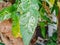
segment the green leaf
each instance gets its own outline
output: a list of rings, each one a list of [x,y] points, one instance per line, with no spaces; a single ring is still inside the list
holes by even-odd
[[[43,7],[41,7],[40,12],[41,18],[49,23],[52,21],[47,17],[49,16],[44,13],[46,13]]]
[[[21,2],[21,0],[16,0],[15,3],[17,4]]]
[[[55,2],[55,0],[47,0],[45,1],[49,4],[50,8],[53,7],[53,6]]]
[[[40,22],[41,32],[41,33],[44,39],[46,37],[46,33],[45,24],[46,26],[45,22]]]
[[[6,45],[4,43],[0,42],[0,45]]]
[[[3,12],[10,12],[11,13],[17,10],[17,4],[13,4],[13,5],[3,8],[0,12],[1,13],[3,14]]]
[[[58,15],[58,11],[59,9],[57,5],[54,5],[51,11],[51,15],[55,10],[56,17]]]
[[[19,13],[20,11],[20,14],[24,13],[29,10],[30,3],[28,1],[22,2],[25,0],[21,0],[21,2],[18,7],[17,10]]]
[[[31,8],[31,9],[20,17],[20,23],[22,35],[24,43],[24,45],[29,45],[31,39],[34,33],[35,29],[37,25],[38,19],[39,14],[37,10],[36,12],[36,10]]]
[[[52,41],[53,40],[49,40],[47,43],[47,45],[57,45],[57,43]]]
[[[17,11],[21,13],[21,14],[26,12],[31,8],[38,10],[39,8],[38,1],[36,0],[21,0],[21,2],[18,7],[17,10]]]
[[[52,40],[57,41],[57,32],[54,32],[52,38],[51,36]]]
[[[11,13],[7,12],[9,11],[3,10],[1,11],[0,12],[0,21],[3,21],[8,19],[11,18]]]
[[[52,14],[55,8],[55,5],[54,5],[51,10],[51,14]]]
[[[21,0],[21,3],[20,3],[18,8],[17,11],[20,12],[21,15],[20,20],[21,31],[23,39],[24,45],[29,45],[31,39],[34,33],[35,29],[37,25],[39,13],[38,10],[39,8],[37,0]]]
[[[11,18],[11,14],[9,12],[8,14],[2,15],[0,15],[0,20],[1,22],[5,20],[7,20]]]
[[[58,14],[59,9],[58,6],[55,7],[56,17]]]
[[[19,37],[23,37],[21,36],[20,27],[19,18],[17,14],[15,13],[17,12],[13,12],[11,16],[12,16],[12,33],[15,38]]]
[[[11,18],[11,13],[17,10],[17,5],[15,4],[13,5],[12,5],[1,10],[0,13],[0,21],[3,21],[7,19]]]

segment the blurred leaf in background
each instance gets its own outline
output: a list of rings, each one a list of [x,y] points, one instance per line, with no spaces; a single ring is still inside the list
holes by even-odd
[[[0,45],[6,45],[4,43],[0,42]]]

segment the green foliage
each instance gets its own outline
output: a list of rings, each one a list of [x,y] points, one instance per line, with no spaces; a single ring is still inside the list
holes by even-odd
[[[2,9],[4,10],[0,11],[0,21],[5,21],[3,20],[7,19],[11,18],[11,13],[8,12],[8,9]]]
[[[53,40],[49,40],[47,43],[47,45],[57,45],[57,43],[52,41]]]
[[[38,19],[38,17],[39,13],[35,10],[31,9],[30,10],[30,11],[25,14],[23,14],[20,18],[20,24],[22,25],[20,25],[23,38],[24,44],[27,45],[28,45],[31,39],[37,25]],[[35,12],[36,11],[36,14]]]
[[[40,13],[41,19],[49,23],[51,23],[51,21],[49,17],[48,17],[46,13],[45,15],[46,12],[44,8],[42,7],[41,6]]]
[[[11,16],[12,18],[12,33],[14,36],[14,37],[18,38],[16,37],[21,37],[20,31],[20,27],[19,18],[17,14],[15,13],[17,12],[13,12]]]
[[[10,18],[12,19],[12,33],[14,37],[22,37],[23,39],[24,45],[29,45],[31,39],[34,33],[35,29],[37,26],[37,24],[39,24],[41,28],[41,33],[44,39],[45,37],[46,39],[46,31],[45,26],[49,24],[50,22],[51,24],[51,18],[49,18],[49,16],[46,11],[42,4],[43,1],[41,0],[16,0],[14,4],[1,10],[0,13],[0,21],[3,21]],[[51,13],[50,16],[52,14],[55,9],[56,15],[58,15],[58,9],[57,4],[53,3],[57,1],[56,0],[52,2],[51,1],[53,0],[47,1],[49,0],[46,0],[47,5],[48,3],[48,8],[49,8]],[[57,44],[52,41],[50,41],[46,44],[49,45],[55,45]],[[56,40],[56,35],[57,34],[53,35],[52,39],[55,40]],[[39,23],[38,20],[41,19],[41,20]],[[53,4],[51,4],[51,3],[52,3]],[[51,6],[52,5],[52,8]],[[48,10],[47,9],[47,11],[48,11]]]
[[[54,32],[52,37],[50,38],[54,41],[57,41],[57,32]]]
[[[56,43],[57,39],[57,32],[54,32],[52,37],[50,37],[46,45],[57,45],[57,41]]]
[[[54,6],[52,8],[51,12],[52,14],[55,10],[56,15],[58,15],[58,10],[59,10],[57,5],[55,3]]]
[[[22,12],[20,19],[20,23],[21,31],[24,43],[24,45],[29,45],[31,39],[37,25],[39,13],[38,10],[39,7],[38,6],[37,8],[38,4],[36,1],[38,0],[21,0],[21,4],[19,5],[18,10],[20,13]],[[24,3],[24,1],[25,1],[25,2]]]
[[[56,43],[57,39],[57,32],[54,32],[52,37],[50,37],[47,43],[47,45],[57,45],[57,41]]]
[[[44,39],[45,37],[46,39],[46,33],[45,24],[46,26],[45,22],[40,22],[41,32],[41,33]]]

